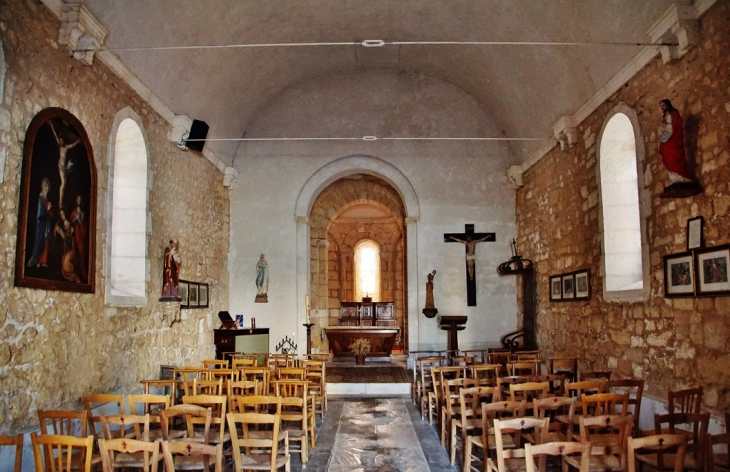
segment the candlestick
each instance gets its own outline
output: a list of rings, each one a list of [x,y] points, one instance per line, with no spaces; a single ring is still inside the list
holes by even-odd
[[[311,321],[310,320],[310,305],[309,296],[307,293],[305,296],[305,303],[306,317],[306,321],[308,325]]]

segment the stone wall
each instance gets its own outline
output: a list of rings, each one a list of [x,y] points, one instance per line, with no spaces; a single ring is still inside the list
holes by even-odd
[[[81,395],[92,393],[130,393],[142,391],[139,380],[158,377],[160,364],[190,365],[214,354],[212,340],[213,314],[228,306],[228,283],[229,199],[219,171],[199,154],[181,151],[167,139],[169,124],[154,112],[130,88],[98,61],[92,66],[81,65],[57,44],[58,20],[38,2],[10,0],[0,8],[0,36],[8,65],[3,98],[0,104],[0,148],[7,157],[4,166],[4,179],[0,179],[0,247],[3,253],[0,264],[0,433],[13,433],[37,426],[37,409],[79,409]],[[96,245],[96,293],[90,294],[13,288],[19,192],[25,131],[33,117],[47,106],[67,109],[84,124],[93,150],[98,186]],[[128,107],[141,117],[150,160],[151,182],[148,201],[152,227],[147,241],[150,270],[146,305],[135,308],[116,308],[105,304],[105,255],[107,236],[107,193],[110,186],[107,151],[116,114]],[[210,309],[183,310],[182,320],[171,327],[161,322],[160,296],[163,250],[169,237],[179,238],[183,263],[181,278],[210,283]]]
[[[667,391],[697,384],[705,385],[704,408],[715,413],[725,412],[730,406],[730,358],[727,332],[730,328],[730,297],[682,298],[665,298],[663,284],[663,256],[686,251],[686,219],[699,215],[704,216],[706,247],[729,243],[730,215],[730,167],[730,76],[730,2],[719,2],[701,20],[702,42],[682,58],[666,65],[657,57],[579,125],[579,143],[567,150],[554,149],[524,174],[524,186],[517,193],[517,215],[520,252],[536,261],[538,345],[549,355],[575,355],[583,359],[580,369],[612,369],[621,377],[637,377],[646,379],[648,395],[658,399],[666,398]],[[612,109],[622,102],[635,110],[647,155],[640,165],[644,178],[640,185],[647,198],[644,212],[650,256],[650,295],[646,302],[629,303],[607,302],[603,298],[601,267],[600,205],[597,178],[597,141],[604,121]],[[661,119],[658,101],[668,97],[683,115],[689,151],[696,163],[696,171],[705,193],[687,199],[660,199],[659,195],[668,181],[657,148]],[[590,268],[593,295],[590,302],[549,302],[548,276],[583,268]]]

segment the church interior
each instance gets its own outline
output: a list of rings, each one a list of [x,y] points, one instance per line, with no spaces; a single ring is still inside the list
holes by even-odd
[[[152,2],[88,0],[0,0],[0,335],[0,435],[25,435],[23,470],[34,470],[29,434],[38,431],[39,410],[81,410],[83,395],[142,393],[141,379],[158,379],[166,366],[193,366],[221,355],[216,346],[222,311],[243,328],[266,334],[260,352],[338,355],[341,327],[392,330],[383,355],[403,360],[415,380],[419,356],[451,350],[483,352],[512,347],[539,350],[541,358],[577,358],[580,372],[611,372],[612,378],[644,380],[640,429],[653,430],[655,413],[666,413],[668,392],[702,386],[700,410],[709,415],[709,432],[726,432],[730,400],[730,0],[387,1],[311,0],[279,2],[163,0]],[[419,404],[379,398],[421,432]],[[464,317],[458,334],[441,328],[450,316]],[[13,470],[9,453],[0,451],[0,471]],[[347,404],[335,403],[335,411],[352,414]]]

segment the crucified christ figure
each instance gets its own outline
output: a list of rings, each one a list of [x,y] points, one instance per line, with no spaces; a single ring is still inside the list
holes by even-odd
[[[475,252],[476,244],[484,241],[491,237],[489,235],[485,236],[481,239],[473,240],[471,236],[467,235],[466,240],[462,240],[457,238],[453,236],[448,236],[451,240],[465,244],[466,250],[466,259],[469,277],[470,280],[474,280],[474,270]]]
[[[63,200],[67,173],[71,168],[73,164],[68,158],[67,155],[68,150],[74,147],[81,141],[78,137],[72,144],[66,144],[64,137],[58,135],[52,121],[48,121],[59,147],[59,156],[58,167],[61,183],[59,190],[59,208],[63,208]]]

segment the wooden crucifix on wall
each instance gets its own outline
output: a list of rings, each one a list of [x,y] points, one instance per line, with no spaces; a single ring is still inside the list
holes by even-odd
[[[495,233],[474,233],[474,224],[465,224],[465,233],[448,233],[444,234],[444,242],[458,242],[464,244],[466,257],[466,273],[467,295],[467,306],[476,306],[475,259],[475,249],[477,243],[489,241],[490,242],[496,241],[496,237]]]

